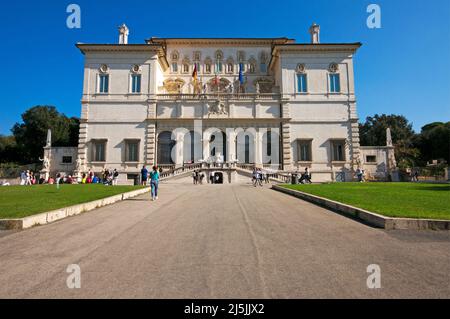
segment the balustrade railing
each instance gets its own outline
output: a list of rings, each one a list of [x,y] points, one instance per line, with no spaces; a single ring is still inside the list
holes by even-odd
[[[165,93],[161,94],[157,94],[157,98],[163,100],[200,100],[198,99],[212,100],[221,99],[219,100],[228,99],[233,99],[242,100],[255,99],[272,100],[280,98],[280,94],[266,93],[218,93],[196,94],[174,94]]]

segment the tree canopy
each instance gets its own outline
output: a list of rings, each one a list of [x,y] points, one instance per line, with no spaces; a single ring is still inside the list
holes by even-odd
[[[395,149],[396,158],[400,167],[424,166],[429,161],[436,159],[443,159],[450,163],[450,122],[445,123],[439,122],[431,123],[424,126],[419,134],[415,133],[412,128],[412,124],[403,115],[390,115],[382,114],[371,117],[367,117],[365,122],[360,125],[360,135],[361,145],[368,146],[381,146],[386,145],[386,129],[389,127],[392,133],[392,138]]]
[[[9,143],[10,151],[13,146],[15,150],[15,154],[11,153],[7,161],[2,157],[2,162],[12,161],[25,164],[38,162],[43,153],[43,148],[45,145],[48,128],[52,130],[52,146],[78,146],[78,141],[79,121],[76,117],[69,118],[63,114],[59,113],[54,106],[35,106],[26,111],[22,115],[22,123],[16,123],[11,130],[13,134],[13,139],[9,140],[3,140]]]

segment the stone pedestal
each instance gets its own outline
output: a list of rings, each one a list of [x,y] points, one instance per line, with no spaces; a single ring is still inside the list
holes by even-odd
[[[398,170],[398,169],[394,170],[390,172],[391,181],[394,182],[400,182],[400,174]]]

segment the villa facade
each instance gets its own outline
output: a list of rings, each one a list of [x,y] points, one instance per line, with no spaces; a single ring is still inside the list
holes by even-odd
[[[227,164],[248,164],[285,171],[310,168],[316,181],[352,180],[356,169],[364,165],[359,140],[358,120],[354,78],[354,56],[361,43],[320,43],[320,27],[314,24],[310,29],[311,43],[299,43],[287,38],[150,38],[143,44],[128,44],[128,28],[124,25],[119,29],[119,44],[76,44],[85,57],[80,134],[76,172],[99,171],[105,168],[119,170],[121,180],[134,178],[143,166],[179,167],[191,163],[218,161]]]

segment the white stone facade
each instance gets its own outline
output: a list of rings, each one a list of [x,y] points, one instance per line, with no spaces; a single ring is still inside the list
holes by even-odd
[[[310,168],[314,181],[352,180],[356,169],[361,163],[354,79],[353,57],[361,43],[337,44],[298,44],[293,40],[285,38],[252,39],[248,38],[221,39],[151,38],[144,44],[77,44],[85,57],[83,93],[78,157],[82,170],[100,171],[104,168],[116,168],[124,179],[138,173],[143,165],[168,165],[181,166],[191,162],[207,161],[211,156],[221,154],[225,163],[236,162],[275,167],[287,171]],[[210,128],[216,128],[227,134],[221,149],[212,145]],[[195,131],[195,147],[186,142],[186,132]],[[272,142],[267,145],[267,130],[271,130]],[[171,136],[174,141],[167,138],[175,129],[185,129]],[[246,134],[238,133],[237,128],[249,130]],[[239,83],[241,69],[243,84]],[[196,80],[194,73],[195,64],[197,68]],[[172,157],[168,154],[172,146]]]

